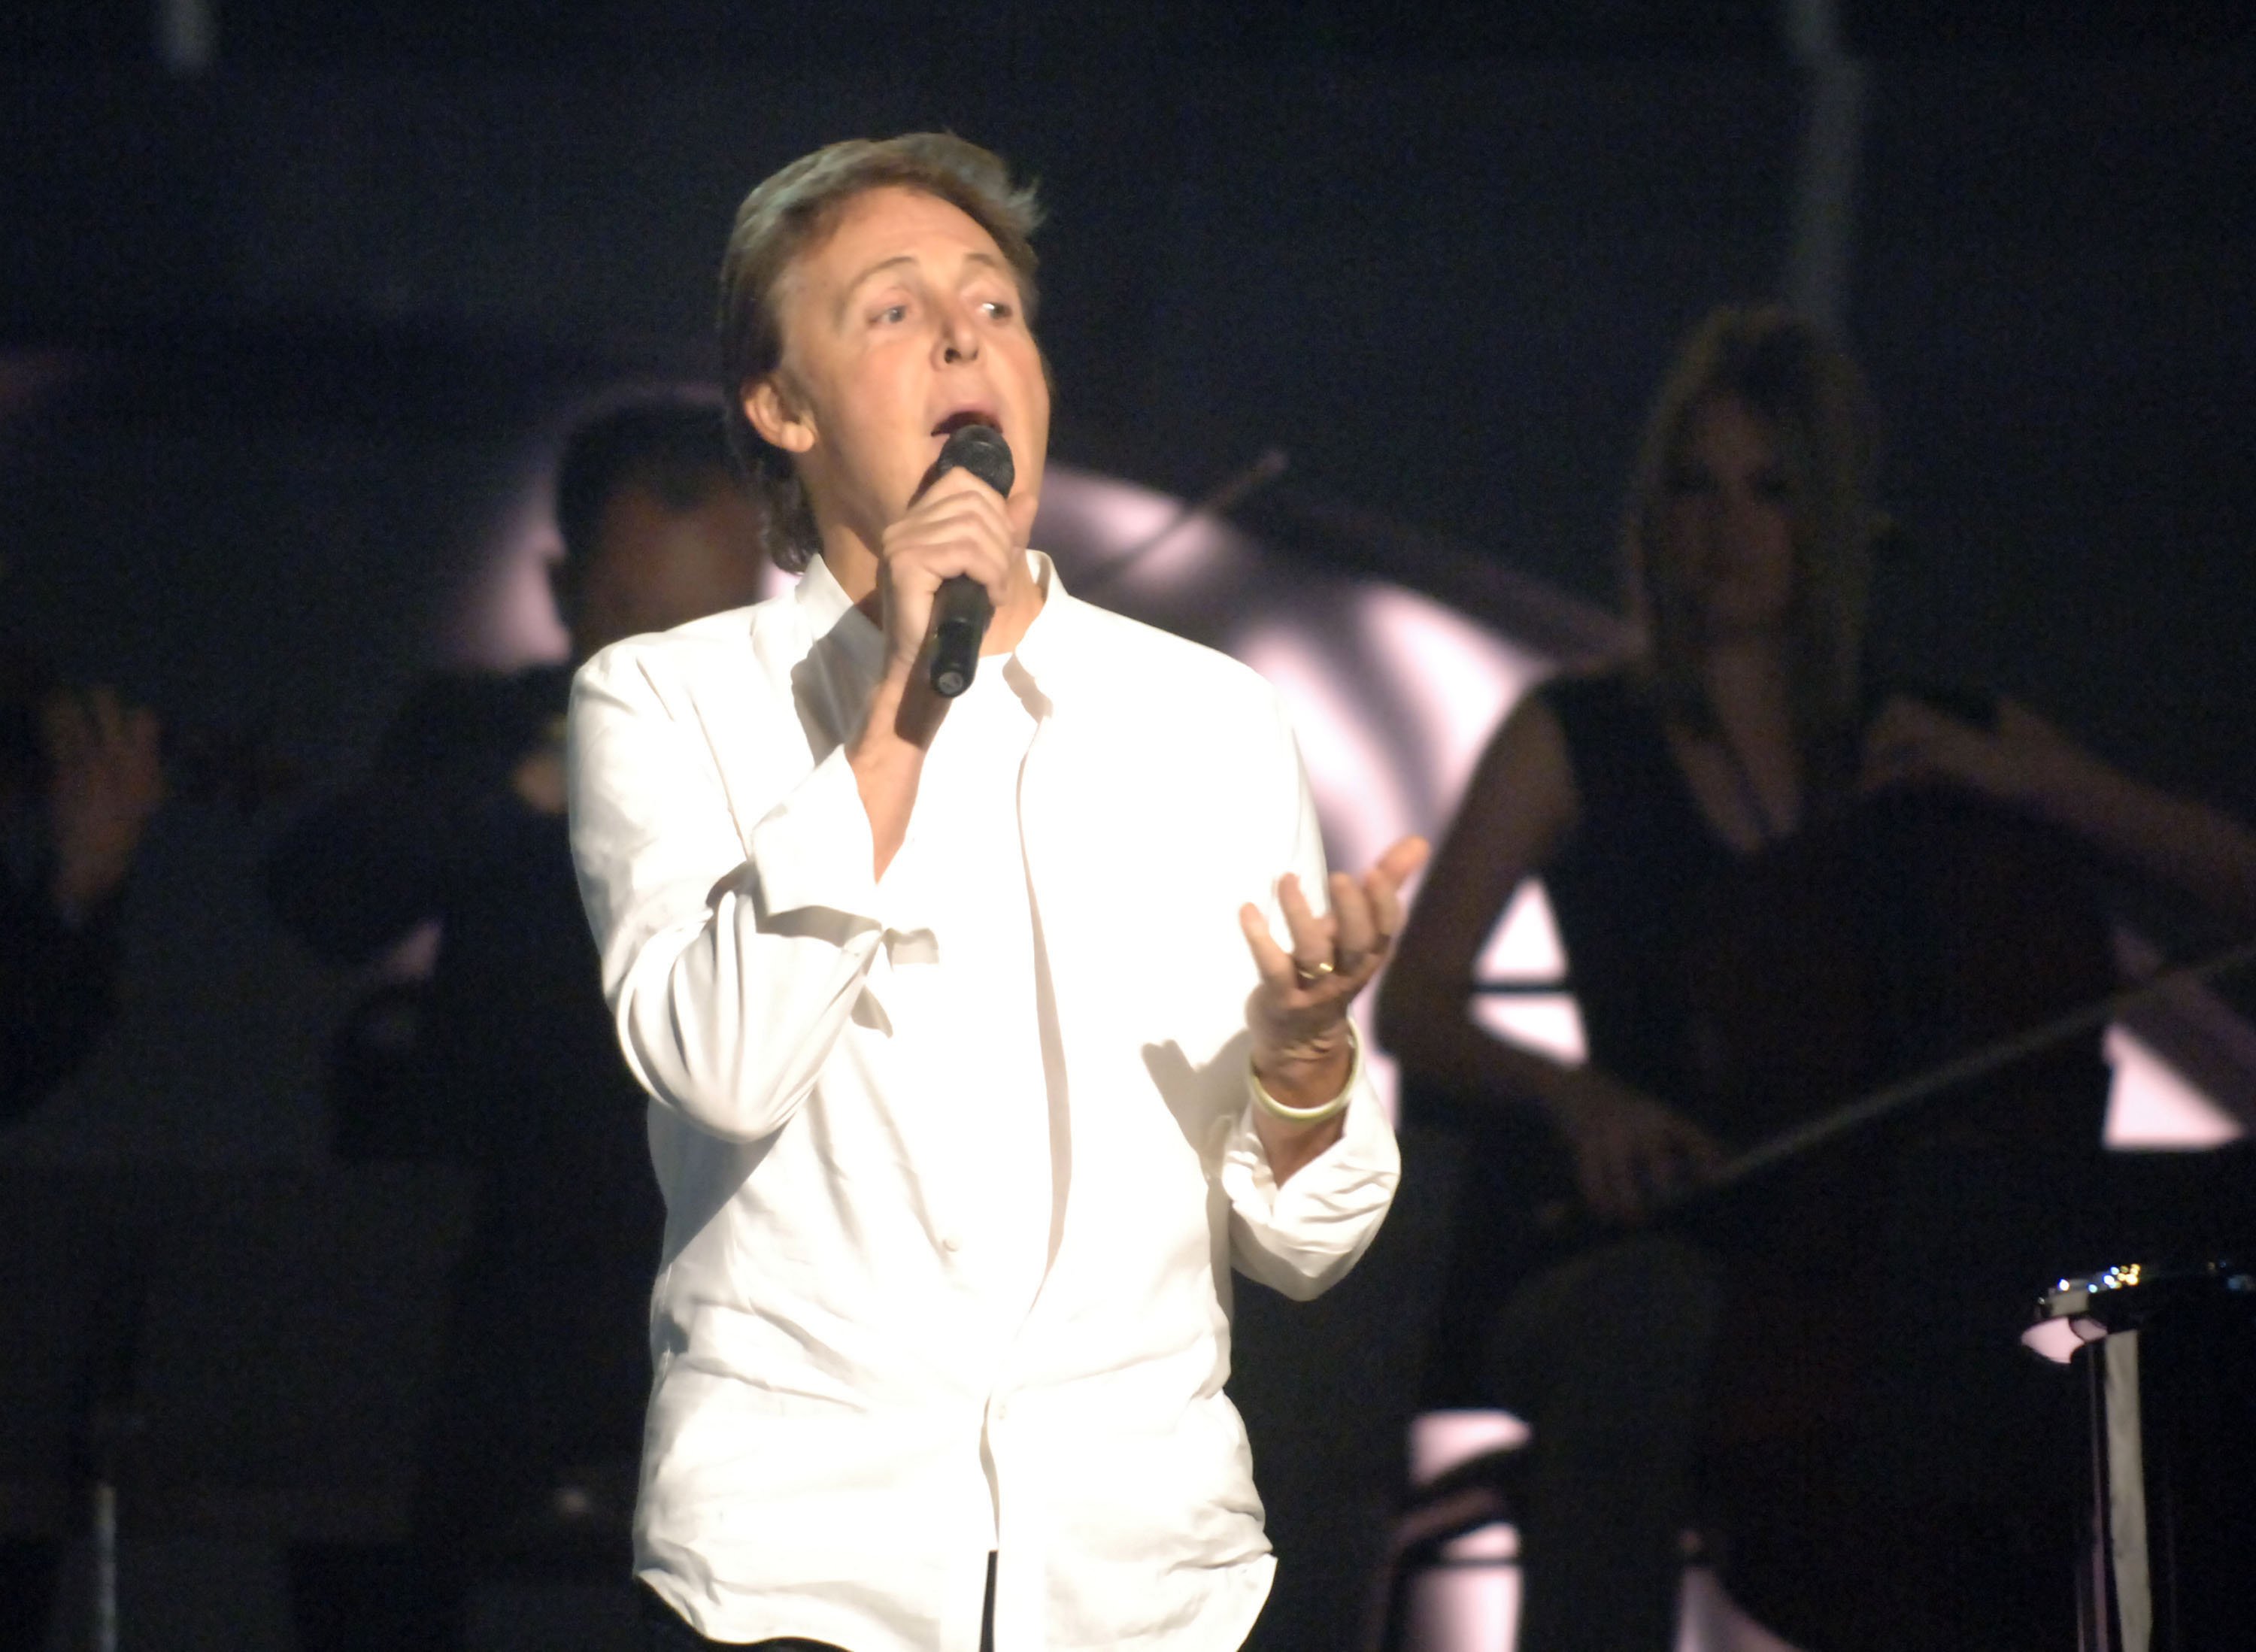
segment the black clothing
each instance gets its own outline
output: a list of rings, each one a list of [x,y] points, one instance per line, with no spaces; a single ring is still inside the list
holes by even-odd
[[[384,996],[387,1019],[411,1018],[405,1057],[390,1066],[363,1063],[335,1126],[344,1157],[436,1160],[467,1164],[479,1174],[479,1211],[460,1274],[426,1473],[419,1547],[476,1565],[481,1555],[515,1562],[565,1547],[610,1578],[627,1573],[626,1526],[648,1385],[647,1303],[663,1232],[663,1207],[648,1161],[644,1094],[625,1070],[600,989],[598,963],[579,898],[564,815],[537,811],[514,792],[511,777],[528,757],[560,751],[570,672],[559,665],[509,676],[452,675],[427,683],[398,715],[365,784],[318,808],[288,835],[269,865],[270,898],[282,921],[317,950],[348,964],[370,961],[429,921],[441,927],[436,964],[420,994]],[[559,1530],[557,1490],[568,1485],[582,1521]]]
[[[268,867],[268,894],[279,921],[319,953],[344,964],[370,963],[427,921],[442,927],[412,1064],[418,1083],[377,1103],[379,1116],[339,1119],[340,1149],[356,1158],[458,1158],[497,1171],[555,1151],[604,1161],[585,1133],[597,1128],[607,1145],[630,1140],[641,1160],[641,1092],[624,1072],[600,995],[593,950],[573,872],[566,818],[531,809],[511,787],[517,766],[560,736],[570,674],[559,665],[509,676],[449,675],[425,683],[396,717],[364,783],[313,810],[278,845]]]
[[[12,868],[0,868],[0,1124],[27,1112],[84,1061],[115,1015],[119,957],[117,902],[114,898],[72,921],[39,893],[34,879],[20,885]]]
[[[86,1060],[116,1015],[120,957],[120,896],[116,893],[85,913],[66,915],[46,894],[49,851],[38,810],[0,807],[0,1126],[31,1111]],[[60,1563],[60,1544],[53,1539],[0,1538],[0,1652],[35,1652],[45,1646]]]
[[[1538,691],[1563,731],[1581,807],[1582,823],[1541,873],[1545,891],[1566,957],[1591,1063],[1651,1095],[1680,1102],[1696,1094],[1685,1030],[1689,1016],[1682,969],[1689,896],[1724,872],[1734,854],[1710,830],[1668,748],[1660,720],[1623,676],[1557,678]]]
[[[1691,1467],[1717,1421],[1702,1424],[1697,1381],[1649,1394],[1639,1362],[1698,1373],[1717,1348],[1758,1346],[1787,1395],[1818,1369],[1837,1373],[1817,1455],[1788,1428],[1773,1451],[1760,1417],[1705,1465],[1708,1485],[1763,1487],[1728,1506],[1758,1509],[1781,1483],[1837,1484],[1871,1528],[1824,1534],[1746,1524],[1714,1543],[1728,1586],[1781,1634],[1817,1652],[1873,1642],[2043,1647],[2070,1620],[2069,1507],[2081,1465],[2065,1374],[2041,1366],[2015,1343],[2037,1286],[2082,1260],[2075,1229],[2097,1158],[2107,1077],[2094,1041],[2047,1065],[1951,1096],[1935,1109],[1731,1200],[1668,1244],[1633,1240],[1548,1266],[1511,1202],[1568,1185],[1563,1150],[1506,1107],[1426,1098],[1475,1147],[1438,1360],[1531,1423],[1534,1454],[1523,1511],[1528,1648],[1667,1647],[1674,1528],[1696,1521]],[[1857,1088],[1920,1070],[1968,1032],[1950,1022],[1960,982],[1935,962],[1984,892],[1956,883],[1929,851],[1988,830],[1979,806],[1944,793],[1886,794],[1749,858],[1715,836],[1669,750],[1659,712],[1625,675],[1555,680],[1539,690],[1562,729],[1580,805],[1578,828],[1542,872],[1593,1066],[1674,1105],[1729,1147],[1747,1147],[1834,1097],[1802,1094],[1792,1073],[1764,1095],[1711,1081],[1719,1059],[1689,970],[1749,872],[1840,874],[1838,933],[1799,936],[1812,977],[1861,971],[1875,1029],[1828,1027],[1838,1005],[1798,973],[1755,980],[1751,996],[1782,1004],[1794,1041],[1822,1046],[1838,1031],[1868,1063]],[[1854,1311],[1822,1317],[1829,1343],[1766,1319],[1781,1283]],[[1858,1598],[1872,1568],[1833,1574],[1828,1553],[1893,1553],[1903,1599]],[[1562,1567],[1544,1553],[1629,1541],[1633,1511],[1645,1562]],[[1642,1326],[1638,1360],[1604,1358],[1599,1312]],[[1625,1478],[1677,1488],[1670,1520],[1629,1494]],[[1562,1275],[1577,1281],[1581,1313],[1561,1306]],[[1562,1393],[1558,1372],[1589,1370]]]
[[[0,1652],[46,1652],[61,1558],[61,1542],[52,1538],[0,1538]]]

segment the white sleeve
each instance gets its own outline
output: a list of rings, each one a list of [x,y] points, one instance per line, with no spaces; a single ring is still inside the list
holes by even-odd
[[[1339,1140],[1279,1186],[1253,1122],[1251,1093],[1246,1090],[1223,1150],[1219,1175],[1230,1202],[1232,1261],[1238,1270],[1294,1299],[1310,1300],[1346,1274],[1374,1239],[1389,1207],[1399,1176],[1399,1151],[1375,1087],[1359,1065]],[[1280,782],[1289,812],[1282,832],[1270,837],[1316,909],[1324,909],[1326,869],[1320,830],[1304,769],[1280,709],[1280,738],[1290,779]],[[1260,904],[1275,935],[1287,933],[1273,886]]]
[[[1374,1239],[1389,1208],[1399,1175],[1399,1147],[1368,1077],[1363,1077],[1346,1111],[1343,1137],[1279,1187],[1248,1112],[1237,1119],[1224,1148],[1221,1175],[1231,1207],[1232,1260],[1239,1271],[1295,1300],[1311,1300],[1348,1273]]]
[[[805,1098],[861,999],[884,934],[868,819],[842,746],[816,764],[746,833],[740,833],[701,724],[686,691],[650,669],[651,656],[616,648],[599,656],[575,679],[568,727],[572,839],[582,894],[602,957],[603,983],[627,1063],[651,1095],[710,1133],[732,1140],[756,1140],[786,1124]]]

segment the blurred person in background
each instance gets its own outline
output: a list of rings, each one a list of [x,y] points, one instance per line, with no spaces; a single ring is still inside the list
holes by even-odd
[[[0,1122],[18,1116],[54,1089],[88,1055],[116,1010],[119,913],[126,884],[149,822],[166,794],[157,720],[150,710],[126,705],[112,688],[67,688],[34,660],[0,660]]]
[[[413,1539],[403,1549],[301,1547],[292,1557],[301,1644],[309,1648],[444,1647],[457,1643],[469,1590],[482,1574],[528,1567],[613,1582],[627,1576],[627,1523],[649,1376],[645,1349],[649,1283],[664,1218],[645,1142],[644,1098],[618,1055],[573,871],[567,830],[561,735],[572,671],[605,644],[755,601],[765,576],[760,515],[732,465],[717,400],[662,395],[617,401],[570,434],[556,479],[555,512],[563,550],[551,579],[572,657],[509,675],[459,672],[432,678],[411,694],[361,782],[316,808],[280,842],[268,867],[271,902],[283,923],[328,959],[371,964],[430,923],[440,934],[427,982],[383,988],[347,1030],[337,1065],[336,1149],[342,1159],[453,1162],[476,1173],[477,1211],[452,1306]]]
[[[1526,1652],[1665,1652],[1674,1645],[1682,1533],[1697,1525],[1730,1589],[1760,1619],[1809,1652],[1893,1645],[2047,1648],[2073,1641],[2072,1505],[2083,1466],[2062,1386],[2017,1345],[2034,1290],[2061,1272],[2104,1263],[2089,1227],[2109,1080],[2094,1033],[1734,1193],[1696,1225],[1653,1219],[1741,1152],[1816,1111],[2104,995],[2115,980],[2094,867],[2190,893],[2245,924],[2256,920],[2256,838],[2232,820],[2115,771],[2023,708],[1991,695],[1878,690],[1863,672],[1865,595],[1873,545],[1888,526],[1871,502],[1874,425],[1855,365],[1797,316],[1766,308],[1717,310],[1690,337],[1658,394],[1632,492],[1625,547],[1642,651],[1617,669],[1553,680],[1519,702],[1491,740],[1412,913],[1378,1001],[1380,1034],[1403,1063],[1406,1115],[1452,1125],[1474,1145],[1440,1362],[1460,1374],[1453,1402],[1502,1405],[1533,1425],[1512,1500],[1521,1532]],[[1588,1064],[1572,1067],[1486,1034],[1470,1016],[1477,963],[1499,915],[1525,879],[1544,880],[1583,1020]],[[1564,1247],[1529,1212],[1578,1197],[1588,1243]]]
[[[0,1125],[21,1117],[57,1088],[91,1055],[116,1010],[122,910],[129,879],[152,818],[167,795],[157,718],[148,710],[127,705],[111,687],[68,687],[42,660],[23,653],[0,660]],[[0,1539],[0,1652],[30,1652],[45,1646],[60,1555],[60,1543],[49,1539]]]

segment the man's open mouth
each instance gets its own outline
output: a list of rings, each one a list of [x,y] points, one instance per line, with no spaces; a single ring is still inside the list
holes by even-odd
[[[943,439],[967,427],[981,425],[999,429],[999,417],[992,410],[980,407],[966,407],[950,413],[933,427],[931,434]]]

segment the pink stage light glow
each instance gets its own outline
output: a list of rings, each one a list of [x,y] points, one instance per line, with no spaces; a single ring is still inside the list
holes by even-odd
[[[2118,1150],[2182,1150],[2215,1147],[2242,1138],[2246,1132],[2241,1123],[2127,1028],[2115,1025],[2107,1031],[2104,1053],[2114,1071],[2105,1129],[2106,1146]]]
[[[567,657],[570,645],[550,593],[546,568],[561,553],[552,508],[553,459],[545,455],[525,465],[489,536],[484,557],[441,645],[450,663],[506,672]]]
[[[1103,604],[1133,614],[1153,599],[1175,603],[1199,588],[1240,574],[1251,550],[1251,542],[1219,518],[1188,511],[1181,499],[1080,468],[1054,463],[1046,468],[1044,491],[1032,542],[1056,556],[1068,575],[1068,588],[1078,589],[1086,582]]]

